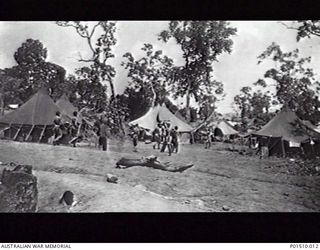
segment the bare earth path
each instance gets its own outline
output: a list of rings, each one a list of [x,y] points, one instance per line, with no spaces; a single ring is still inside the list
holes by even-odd
[[[136,212],[147,211],[154,212],[189,211],[193,212],[222,211],[222,206],[227,206],[231,211],[242,212],[320,212],[320,176],[294,176],[273,167],[281,163],[281,159],[270,159],[261,160],[256,157],[244,156],[225,150],[226,144],[216,144],[209,150],[204,150],[201,145],[182,145],[181,151],[178,155],[168,156],[152,149],[152,145],[139,144],[139,153],[133,153],[131,145],[126,142],[122,143],[111,142],[107,153],[92,148],[84,147],[74,148],[63,146],[55,146],[44,144],[23,143],[8,141],[0,141],[0,161],[4,163],[13,162],[32,165],[39,182],[39,212],[58,212],[65,211],[63,207],[58,204],[59,197],[63,191],[70,190],[77,194],[81,202],[74,208],[73,212],[102,212],[125,211]],[[182,173],[174,173],[143,167],[134,167],[124,170],[115,168],[116,161],[123,157],[137,158],[151,154],[159,156],[160,160],[179,164],[192,162],[195,166]],[[119,184],[106,183],[105,178],[107,172],[119,176]]]

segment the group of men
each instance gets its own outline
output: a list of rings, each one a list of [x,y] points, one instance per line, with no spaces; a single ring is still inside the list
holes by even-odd
[[[80,124],[78,120],[78,113],[75,111],[71,120],[71,123],[62,121],[61,114],[58,110],[54,119],[53,136],[53,145],[60,145],[64,136],[70,136],[68,137],[72,139],[67,142],[74,147],[76,147],[76,143],[80,141],[81,141],[82,137],[80,134]]]
[[[174,126],[172,129],[171,126],[170,121],[165,121],[163,122],[159,122],[153,132],[153,141],[154,139],[155,143],[153,146],[154,149],[160,149],[160,152],[165,152],[167,148],[170,157],[172,153],[178,153],[179,148],[178,133],[178,126]]]
[[[153,145],[153,149],[157,149],[161,151],[159,152],[164,152],[168,151],[169,157],[173,153],[178,153],[179,146],[178,135],[178,126],[171,127],[170,121],[165,121],[163,122],[159,122],[156,127],[152,132],[152,137],[155,144]],[[131,131],[130,136],[131,136],[134,148],[133,152],[137,152],[137,148],[139,139],[141,134],[141,129],[140,129],[138,124],[136,124],[131,127]]]

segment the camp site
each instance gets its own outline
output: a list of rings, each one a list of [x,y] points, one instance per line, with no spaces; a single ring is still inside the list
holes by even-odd
[[[320,212],[320,107],[319,58],[320,21],[272,21],[112,21],[0,22],[1,32],[7,39],[1,48],[0,81],[0,211],[12,213],[30,212],[35,213],[130,212]]]

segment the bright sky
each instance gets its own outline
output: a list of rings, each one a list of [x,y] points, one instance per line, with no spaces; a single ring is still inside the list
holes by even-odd
[[[233,37],[234,43],[233,49],[231,54],[223,54],[217,59],[220,61],[214,64],[214,68],[215,78],[223,83],[226,95],[225,99],[218,104],[218,111],[222,113],[227,113],[233,111],[232,107],[233,97],[238,94],[241,87],[250,85],[258,79],[263,77],[264,72],[272,66],[272,62],[257,65],[257,56],[261,54],[272,42],[277,42],[285,52],[299,47],[303,56],[312,56],[311,66],[317,74],[320,81],[320,69],[316,66],[320,64],[320,38],[305,39],[298,43],[296,41],[296,32],[287,28],[275,21],[231,21],[231,26],[238,28],[237,35]],[[55,63],[64,67],[68,73],[73,73],[74,69],[79,67],[80,65],[77,61],[79,57],[79,51],[84,59],[89,52],[85,39],[80,38],[72,28],[65,28],[57,26],[54,22],[0,22],[0,68],[10,67],[15,65],[13,55],[17,48],[28,38],[39,39],[49,51],[48,61]],[[116,34],[118,42],[114,49],[115,58],[109,61],[116,68],[117,74],[115,81],[115,85],[117,93],[121,93],[127,85],[128,81],[126,77],[126,72],[120,65],[123,59],[122,55],[130,51],[136,58],[141,54],[140,49],[144,43],[152,43],[156,49],[162,49],[166,55],[174,59],[175,63],[179,65],[183,64],[180,48],[172,41],[166,44],[157,40],[157,34],[168,26],[168,21],[118,21]]]

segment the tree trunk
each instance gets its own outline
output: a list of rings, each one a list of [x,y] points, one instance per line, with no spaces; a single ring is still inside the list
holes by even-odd
[[[111,93],[110,101],[112,102],[114,100],[115,96],[114,84],[113,84],[112,80],[109,81]]]
[[[157,96],[153,86],[153,85],[152,81],[150,85],[151,86],[151,90],[153,94],[152,104],[151,107],[154,107],[155,105],[155,103]]]
[[[168,162],[162,163],[157,160],[157,157],[153,156],[152,156],[147,157],[138,159],[122,158],[116,163],[117,167],[123,169],[135,166],[140,166],[149,167],[165,171],[174,172],[182,172],[189,168],[190,168],[194,165],[193,164],[189,164],[178,166],[173,166]]]
[[[187,121],[191,122],[189,121],[191,121],[191,117],[190,102],[190,98],[191,92],[190,94],[191,85],[188,79],[188,87],[186,95],[186,117]]]
[[[1,111],[0,115],[4,115],[4,110],[5,106],[4,99],[4,94],[2,93],[0,93],[0,107]]]

